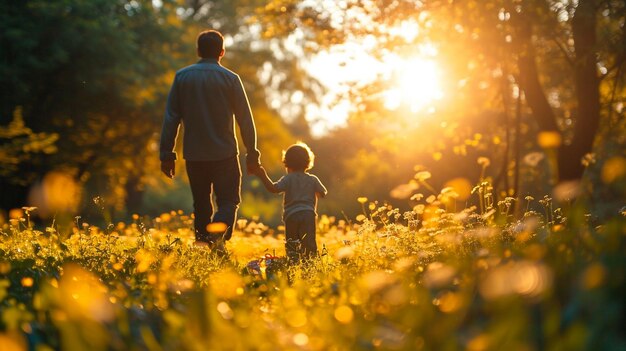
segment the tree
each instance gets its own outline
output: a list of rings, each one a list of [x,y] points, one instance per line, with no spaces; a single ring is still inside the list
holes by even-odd
[[[167,1],[157,8],[151,1],[114,2],[102,0],[69,0],[49,2],[33,0],[24,2],[4,1],[0,2],[2,60],[0,64],[0,83],[5,88],[0,105],[0,122],[6,123],[16,109],[22,111],[24,125],[38,133],[54,133],[60,137],[54,144],[58,151],[36,159],[22,160],[21,167],[31,170],[31,174],[41,176],[54,169],[63,171],[81,183],[103,178],[104,182],[97,192],[113,194],[130,178],[143,176],[143,167],[136,167],[148,159],[149,145],[161,115],[162,105],[178,50],[174,39],[180,32],[181,23],[176,16],[174,3]],[[21,183],[14,177],[0,179],[3,190],[2,208],[20,207],[25,204],[27,191],[36,179],[23,177],[27,173],[20,173]]]
[[[532,140],[536,142],[540,133],[558,144],[558,179],[564,180],[581,178],[583,171],[582,158],[591,151],[601,120],[616,117],[613,112],[623,95],[623,89],[618,88],[623,79],[624,54],[626,33],[624,27],[625,7],[624,2],[584,0],[573,2],[545,0],[493,0],[419,1],[352,0],[324,8],[323,3],[291,1],[273,1],[266,6],[263,15],[266,31],[273,35],[287,35],[297,28],[307,31],[307,39],[323,47],[370,36],[378,39],[373,56],[390,51],[400,53],[427,42],[435,46],[450,76],[456,78],[453,96],[448,97],[467,115],[474,109],[496,112],[504,123],[509,142],[522,143],[524,136],[515,126],[525,122],[506,122],[514,116],[519,119],[528,112],[534,122],[526,129],[535,136]],[[414,39],[407,40],[389,31],[406,21],[418,23],[420,32]],[[519,152],[503,159],[519,163]],[[513,101],[519,98],[522,105],[519,109]],[[512,153],[514,148],[509,147],[506,153]]]

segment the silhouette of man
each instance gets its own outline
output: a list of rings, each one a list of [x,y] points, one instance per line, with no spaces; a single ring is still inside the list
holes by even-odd
[[[206,243],[215,250],[224,251],[224,241],[231,238],[238,208],[240,203],[241,171],[238,159],[239,150],[235,130],[235,121],[239,125],[241,136],[247,152],[246,161],[248,175],[253,173],[260,167],[260,155],[256,143],[256,129],[246,94],[239,76],[221,65],[220,61],[225,52],[223,35],[216,30],[208,30],[200,33],[197,38],[197,53],[200,59],[197,63],[182,69],[177,72],[168,96],[160,143],[161,170],[169,179],[174,177],[176,154],[174,148],[180,125],[184,125],[183,152],[193,198],[195,235],[197,241]],[[214,192],[217,210],[214,214],[211,198]]]

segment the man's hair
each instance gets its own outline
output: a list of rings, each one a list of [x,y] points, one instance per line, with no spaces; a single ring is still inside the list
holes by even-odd
[[[224,39],[223,35],[219,32],[215,30],[205,30],[198,35],[197,40],[197,44],[198,54],[203,58],[213,58],[218,59],[221,53],[224,48]]]
[[[315,155],[305,143],[299,142],[293,145],[292,145],[285,151],[283,151],[283,162],[286,167],[298,171],[305,171],[313,168]]]

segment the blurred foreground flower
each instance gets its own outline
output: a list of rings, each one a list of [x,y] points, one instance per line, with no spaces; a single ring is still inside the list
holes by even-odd
[[[624,177],[626,174],[626,159],[619,157],[613,157],[607,160],[604,164],[602,168],[601,176],[602,180],[605,184],[609,184],[620,178]]]
[[[63,275],[59,283],[60,301],[67,315],[73,319],[80,319],[84,318],[100,322],[106,322],[112,320],[114,316],[113,306],[109,299],[106,286],[98,279],[98,277],[75,264],[69,264],[63,267]]]
[[[461,201],[465,201],[470,197],[471,193],[472,186],[468,179],[460,177],[451,179],[444,184],[444,187],[453,189],[458,196],[457,200]]]
[[[434,262],[429,264],[423,278],[424,285],[429,288],[439,288],[451,283],[456,274],[456,270],[452,267],[448,265],[444,264],[440,262]]]
[[[389,273],[384,271],[374,271],[363,275],[361,279],[361,284],[371,293],[375,293],[384,288],[396,282],[396,278]]]
[[[59,213],[71,213],[76,211],[80,201],[81,187],[70,174],[59,171],[54,171],[45,175],[42,181],[31,188],[29,196],[29,202],[34,206],[38,207],[40,215],[44,217],[50,216]]]
[[[390,191],[390,195],[392,198],[399,199],[406,199],[410,197],[413,193],[413,192],[419,188],[418,184],[414,182],[410,182],[407,184],[400,184]]]
[[[227,224],[220,222],[215,222],[213,223],[209,223],[206,227],[207,232],[211,233],[212,234],[221,234],[225,232],[228,228]]]
[[[540,146],[545,149],[550,149],[557,148],[562,144],[562,138],[559,132],[553,131],[544,131],[539,133],[537,137],[537,141]]]
[[[354,249],[349,246],[345,246],[338,249],[335,254],[335,258],[338,260],[346,260],[351,259],[354,255]]]
[[[240,275],[233,271],[228,269],[224,269],[211,275],[209,279],[209,284],[212,291],[215,295],[221,298],[226,299],[234,298],[235,297],[243,292],[243,281]]]
[[[5,351],[26,351],[27,349],[26,343],[23,336],[18,333],[0,333],[0,350]]]
[[[550,269],[542,264],[529,261],[522,261],[518,262],[511,262],[503,266],[498,267],[489,272],[480,285],[480,294],[487,299],[494,299],[514,294],[518,294],[530,298],[535,298],[539,296],[551,287],[552,281],[552,273]]]
[[[559,183],[554,189],[553,192],[553,197],[558,201],[564,202],[565,201],[571,201],[578,197],[581,193],[581,185],[579,181],[567,181]]]

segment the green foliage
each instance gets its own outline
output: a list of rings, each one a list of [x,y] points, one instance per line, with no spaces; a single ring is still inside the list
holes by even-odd
[[[12,184],[26,185],[30,183],[36,175],[31,170],[30,172],[21,167],[24,163],[28,163],[32,165],[41,164],[41,155],[50,155],[57,151],[56,143],[59,137],[57,133],[36,133],[31,129],[25,125],[21,108],[17,107],[13,113],[13,119],[6,127],[0,126],[0,177],[9,179]]]
[[[435,112],[416,114],[404,108],[389,112],[378,98],[389,88],[384,79],[371,83],[349,85],[348,97],[360,110],[351,117],[350,128],[360,129],[356,119],[374,120],[376,124],[369,136],[381,162],[386,162],[385,152],[403,152],[414,156],[411,164],[423,164],[431,159],[442,160],[437,167],[440,174],[457,167],[464,155],[487,156],[494,165],[489,171],[497,189],[507,195],[524,196],[525,185],[518,183],[526,176],[524,156],[541,151],[550,152],[537,143],[537,133],[542,130],[558,130],[563,136],[558,158],[559,172],[552,170],[556,177],[579,178],[583,170],[579,163],[587,153],[601,154],[602,143],[613,144],[619,137],[601,131],[605,128],[617,127],[623,119],[624,75],[624,3],[620,1],[581,1],[577,2],[488,0],[484,1],[347,1],[320,4],[293,0],[269,1],[258,15],[267,36],[285,37],[299,33],[304,37],[303,47],[332,52],[345,43],[357,45],[385,65],[385,56],[392,54],[408,57],[419,55],[423,47],[430,47],[438,53],[433,56],[443,73],[442,82],[446,95],[440,103],[433,103]],[[593,18],[595,22],[583,31],[572,30],[580,18]],[[597,61],[588,67],[589,80],[580,79],[583,64],[592,57]],[[406,23],[417,25],[416,34],[412,36],[403,28]],[[459,173],[472,172],[464,164]],[[595,126],[599,120],[601,124],[599,131]],[[586,39],[594,42],[585,46]],[[594,92],[600,92],[597,100]]]

